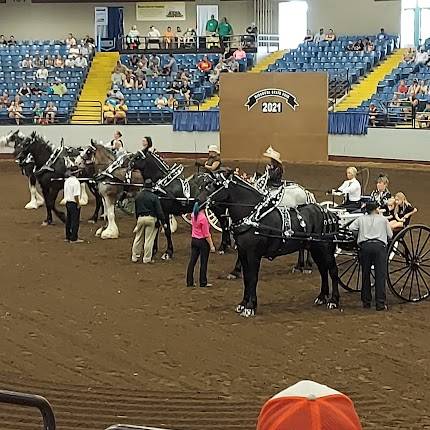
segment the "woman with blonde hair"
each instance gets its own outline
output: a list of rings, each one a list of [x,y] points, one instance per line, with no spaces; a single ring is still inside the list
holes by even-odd
[[[345,209],[350,212],[360,210],[361,206],[361,184],[356,178],[358,172],[355,167],[350,166],[346,170],[346,175],[347,179],[343,183],[337,190],[342,193],[344,197],[344,201],[339,207]]]
[[[417,209],[412,206],[408,201],[404,193],[399,191],[395,196],[395,200],[394,219],[390,221],[390,227],[394,230],[403,228],[409,226],[411,216],[417,212]]]

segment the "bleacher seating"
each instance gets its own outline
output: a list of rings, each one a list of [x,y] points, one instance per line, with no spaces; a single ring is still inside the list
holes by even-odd
[[[162,93],[166,98],[170,95],[166,93],[166,88],[173,77],[161,76],[148,78],[147,89],[121,89],[125,97],[128,108],[127,121],[133,123],[167,123],[172,121],[172,110],[168,108],[159,109],[154,104],[155,99]],[[190,85],[192,96],[192,103],[200,104],[207,98],[213,95],[215,89],[213,84],[206,80],[204,74],[198,70],[197,64],[202,58],[204,54],[175,54],[175,58],[179,69],[182,69],[191,75]],[[253,63],[253,56],[249,53],[246,60],[239,62],[240,70],[244,71],[251,67]],[[185,100],[183,96],[177,95],[175,97],[178,102],[178,109],[185,109]],[[220,54],[207,54],[214,67],[219,61]],[[131,55],[121,55],[121,62],[131,69],[130,63]],[[159,54],[162,66],[167,62],[167,54]]]
[[[38,68],[21,68],[21,62],[28,54],[31,58],[37,55],[42,58],[48,55],[53,56],[60,55],[64,60],[69,56],[68,47],[59,41],[51,40],[45,40],[41,41],[18,41],[16,46],[0,46],[0,94],[6,89],[12,99],[25,81],[28,84],[36,82],[35,75]],[[39,103],[43,109],[49,101],[53,101],[58,109],[56,117],[57,121],[68,122],[69,117],[72,112],[86,76],[88,68],[48,68],[49,75],[46,81],[49,86],[57,79],[61,79],[68,89],[68,93],[61,97],[56,95],[44,94],[40,96],[22,97],[23,107],[24,122],[28,123],[32,122],[32,113],[35,103]],[[0,122],[10,122],[7,110],[3,109],[0,112]],[[87,58],[89,67],[91,58]]]

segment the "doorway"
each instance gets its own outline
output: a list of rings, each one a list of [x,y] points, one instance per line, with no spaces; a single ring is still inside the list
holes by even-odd
[[[280,2],[278,6],[278,20],[279,46],[280,49],[295,49],[304,40],[307,31],[308,9],[308,5],[306,1],[298,0],[292,0],[294,1]]]
[[[401,23],[401,47],[410,47],[423,45],[426,39],[430,38],[430,0],[402,0]]]

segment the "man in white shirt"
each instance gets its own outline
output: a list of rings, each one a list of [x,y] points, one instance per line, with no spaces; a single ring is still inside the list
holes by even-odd
[[[322,28],[321,28],[318,33],[314,36],[314,42],[317,43],[324,41],[325,39],[324,29]]]
[[[150,29],[147,36],[148,36],[148,48],[149,48],[154,44],[158,46],[159,49],[160,47],[160,42],[161,34],[158,29],[157,30],[154,26],[150,26]]]
[[[422,47],[416,52],[415,59],[415,64],[426,64],[429,60],[429,54],[425,51],[423,47]]]
[[[75,67],[82,68],[86,68],[88,65],[88,63],[85,57],[84,57],[81,53],[75,61]]]
[[[36,73],[36,79],[39,80],[47,80],[48,76],[48,71],[45,67],[41,67],[43,68],[38,69]]]
[[[80,183],[76,176],[77,168],[72,168],[65,173],[66,179],[64,185],[64,198],[66,202],[66,223],[65,225],[66,237],[65,241],[71,243],[82,243],[84,240],[79,239],[78,236],[80,217],[80,208],[79,201],[81,190]]]
[[[356,179],[357,171],[356,167],[347,167],[347,179],[337,190],[342,193],[344,197],[344,203],[339,206],[344,208],[348,211],[353,212],[361,209],[361,186],[360,182]]]

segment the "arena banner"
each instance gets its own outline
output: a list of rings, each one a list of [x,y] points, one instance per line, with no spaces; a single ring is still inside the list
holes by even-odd
[[[220,80],[220,144],[223,158],[234,160],[261,160],[263,152],[270,145],[281,154],[284,161],[328,161],[328,114],[327,110],[328,90],[328,79],[326,73],[222,73]]]
[[[185,2],[140,2],[136,4],[136,21],[182,21],[186,19],[186,9]]]

